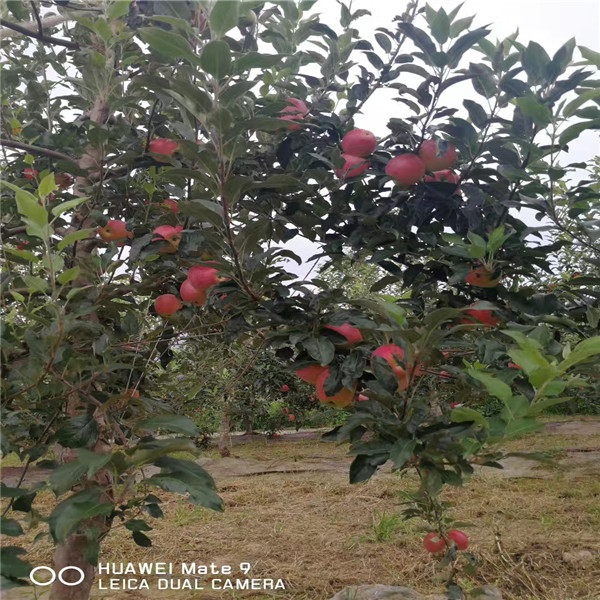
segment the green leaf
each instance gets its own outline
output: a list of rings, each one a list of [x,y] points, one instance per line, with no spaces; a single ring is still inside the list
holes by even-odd
[[[138,28],[137,33],[140,38],[154,50],[167,57],[174,59],[185,59],[194,62],[196,58],[189,43],[180,33],[176,33],[155,27]]]
[[[83,476],[92,477],[95,473],[106,465],[113,457],[109,454],[98,454],[84,449],[80,449],[75,460],[60,466],[54,470],[50,476],[50,483],[57,496],[67,492],[78,483],[80,483]]]
[[[550,62],[550,58],[549,56],[541,45],[535,42],[531,41],[528,45],[522,52],[522,65],[529,78],[529,82],[534,84],[541,83],[545,78],[547,66]]]
[[[25,534],[19,522],[13,519],[6,518],[4,517],[0,517],[0,530],[2,534],[8,536],[13,537],[17,537]]]
[[[38,187],[37,191],[39,198],[44,198],[54,191],[57,187],[55,183],[54,174],[50,173],[43,178]]]
[[[23,275],[22,278],[26,285],[30,293],[41,292],[45,292],[48,290],[49,286],[48,282],[40,277],[29,275]]]
[[[58,250],[62,250],[67,247],[76,242],[90,237],[91,234],[94,233],[95,229],[83,229],[67,234],[57,245]]]
[[[600,354],[600,336],[596,336],[582,341],[573,349],[566,359],[559,363],[558,368],[561,372],[564,372],[571,367],[592,357]]]
[[[479,28],[465,34],[465,35],[458,39],[447,52],[448,60],[448,67],[455,68],[464,54],[464,53],[488,34],[490,30],[483,28]]]
[[[58,504],[50,516],[49,521],[50,532],[54,540],[59,543],[64,542],[69,535],[75,531],[81,521],[97,516],[107,516],[111,514],[113,510],[113,505],[109,503],[105,503],[101,502],[102,489],[96,488],[92,488],[77,493]]]
[[[463,101],[463,104],[469,113],[469,117],[474,125],[480,128],[484,127],[487,121],[487,114],[485,110],[482,106],[475,102],[467,99]]]
[[[514,420],[507,424],[505,431],[506,437],[515,437],[536,431],[542,430],[545,428],[544,424],[537,422],[533,417],[527,417]]]
[[[460,423],[463,422],[468,422],[472,421],[480,425],[486,429],[489,429],[489,424],[483,414],[474,409],[466,407],[457,407],[452,410],[451,416],[452,422]]]
[[[4,584],[7,580],[5,578],[15,579],[28,577],[32,567],[29,563],[21,560],[18,556],[26,553],[26,551],[22,548],[14,546],[5,546],[0,548],[0,568],[3,577],[2,588],[4,590],[6,589]]]
[[[140,429],[152,430],[161,429],[166,431],[185,434],[185,435],[196,436],[200,433],[196,425],[189,419],[181,415],[169,414],[162,415],[159,415],[143,421],[136,426]]]
[[[401,468],[410,460],[414,452],[417,442],[415,439],[399,439],[393,445],[389,453],[389,459],[394,462],[396,467]]]
[[[565,146],[580,135],[584,130],[591,129],[595,130],[600,129],[600,118],[577,123],[568,127],[560,134],[559,143],[561,146]]]
[[[450,21],[448,16],[444,9],[445,8],[440,8],[437,12],[431,24],[431,31],[433,36],[440,44],[444,44],[448,40],[450,29]]]
[[[205,46],[200,57],[200,64],[202,69],[217,79],[221,79],[230,73],[231,67],[231,54],[229,46],[225,41],[212,41]]]
[[[594,100],[600,96],[600,87],[595,89],[587,90],[583,92],[578,94],[577,98],[565,105],[562,112],[563,116],[568,118],[572,116],[578,108],[586,102],[590,100]]]
[[[221,498],[216,494],[214,480],[204,469],[194,462],[177,459],[170,457],[161,457],[153,463],[161,468],[161,472],[147,480],[145,484],[157,486],[166,491],[182,494],[189,493],[189,499],[192,503],[201,505],[213,510],[223,511],[223,504]]]
[[[528,415],[530,406],[526,397],[521,395],[513,396],[506,401],[505,400],[505,405],[500,415],[507,424],[514,420]]]
[[[71,268],[58,275],[57,279],[60,284],[64,285],[69,282],[75,280],[79,275],[81,271],[80,266],[75,267]]]
[[[577,46],[580,52],[584,59],[585,59],[600,69],[600,53],[584,46]]]
[[[27,234],[45,240],[49,238],[50,232],[48,224],[48,214],[45,208],[41,205],[36,197],[30,193],[9,182],[3,181],[2,184],[15,192],[17,207],[18,212],[26,218],[23,219],[27,227]]]
[[[240,74],[250,69],[255,68],[263,70],[269,69],[275,66],[281,62],[281,59],[286,55],[280,54],[276,54],[270,55],[257,52],[250,52],[245,54],[235,61],[234,69],[236,74]]]
[[[6,6],[11,13],[18,21],[27,20],[29,17],[28,3],[23,2],[23,0],[6,0]]]
[[[320,337],[318,338],[310,338],[303,341],[303,345],[312,358],[319,362],[320,366],[326,366],[332,361],[335,355],[335,346],[327,337]]]
[[[388,457],[388,452],[383,454],[375,455],[358,455],[350,465],[349,479],[352,484],[368,480],[375,472],[379,466],[387,461]]]
[[[89,414],[82,414],[68,420],[61,425],[56,434],[59,443],[65,447],[76,448],[92,447],[96,442],[99,430],[98,425],[93,416]]]
[[[88,197],[80,197],[74,199],[63,202],[52,208],[51,212],[54,216],[58,216],[63,213],[68,211],[80,205],[89,199]]]
[[[535,124],[541,127],[544,127],[552,121],[552,114],[549,108],[535,97],[533,96],[525,96],[514,99],[514,103],[520,108],[523,115],[532,119]]]
[[[240,2],[236,2],[229,0],[217,0],[210,13],[209,22],[211,32],[215,37],[220,38],[228,31],[233,28],[238,24]]]
[[[468,374],[475,379],[483,383],[489,393],[506,403],[512,397],[512,393],[510,387],[500,379],[489,374],[471,368],[468,370]]]
[[[561,397],[557,398],[545,398],[530,405],[529,410],[527,416],[534,416],[540,413],[549,407],[553,406],[567,402],[573,398],[571,397]]]
[[[130,7],[132,0],[113,0],[109,6],[107,10],[107,15],[110,20],[114,20],[126,15],[129,13]]]
[[[151,547],[152,545],[150,538],[143,533],[139,531],[135,531],[131,534],[136,545],[143,547]]]

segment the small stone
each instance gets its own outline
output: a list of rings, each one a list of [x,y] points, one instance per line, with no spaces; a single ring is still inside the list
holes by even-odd
[[[377,584],[372,585],[350,586],[336,594],[331,600],[439,600],[443,600],[446,596],[424,596],[413,590],[406,587],[392,586]]]
[[[469,595],[469,599],[478,600],[503,600],[503,596],[499,589],[493,586],[489,585],[484,585],[472,591]]]
[[[587,550],[582,550],[580,551],[564,552],[562,557],[565,562],[573,564],[582,563],[586,563],[592,561],[594,557],[591,551]]]

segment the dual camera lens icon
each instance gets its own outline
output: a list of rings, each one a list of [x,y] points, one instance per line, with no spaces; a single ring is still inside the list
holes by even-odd
[[[40,586],[50,586],[57,578],[64,586],[75,586],[81,584],[85,577],[84,571],[80,568],[75,566],[67,566],[62,568],[58,573],[52,568],[45,566],[38,566],[31,570],[29,574],[29,578],[33,584]],[[64,579],[64,573],[69,571],[75,571],[79,573],[80,577],[77,581],[73,582]],[[50,580],[41,581],[36,578],[36,574],[45,571],[50,574]]]

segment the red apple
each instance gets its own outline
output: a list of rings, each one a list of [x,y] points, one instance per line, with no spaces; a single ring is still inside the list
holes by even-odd
[[[283,384],[281,387],[281,392],[286,393],[290,390],[289,386],[287,384]]]
[[[149,152],[163,155],[170,156],[174,154],[177,150],[179,146],[178,142],[170,139],[163,138],[159,138],[151,141],[148,147]]]
[[[336,343],[336,347],[341,348],[349,348],[354,345],[362,341],[363,339],[362,335],[359,329],[356,328],[347,323],[340,326],[325,325],[324,327],[334,331],[345,337],[347,341],[345,343],[337,344]]]
[[[465,282],[476,287],[489,288],[496,287],[501,279],[501,276],[494,277],[495,273],[490,271],[484,266],[472,267],[465,278]]]
[[[416,155],[410,153],[406,153],[395,157],[388,162],[385,170],[386,174],[402,185],[407,186],[413,185],[422,179],[425,173],[425,166],[422,160]]]
[[[293,422],[296,418],[294,414],[289,414],[288,417],[289,420]]]
[[[513,362],[509,362],[507,366],[509,367],[507,368],[517,369],[521,370],[521,366]]]
[[[460,176],[450,169],[445,169],[447,170],[435,171],[430,175],[426,175],[424,181],[427,182],[444,182],[454,184],[460,184]]]
[[[445,542],[441,535],[435,532],[430,532],[424,537],[423,544],[426,550],[432,553],[436,553],[440,552],[444,550],[446,546]]]
[[[357,401],[362,402],[371,400],[369,398],[369,397],[363,394],[359,394],[357,398]]]
[[[183,301],[192,303],[198,306],[204,306],[207,298],[206,291],[195,288],[192,284],[188,278],[180,285],[180,295]]]
[[[452,168],[457,160],[456,150],[452,144],[444,140],[429,140],[422,143],[419,151],[419,155],[425,165],[427,171],[439,171]]]
[[[295,373],[300,379],[306,382],[311,384],[315,384],[318,378],[325,368],[319,365],[310,365],[301,369],[296,370]]]
[[[494,327],[498,325],[502,320],[496,317],[495,317],[492,310],[484,310],[470,309],[465,311],[466,317],[461,320],[461,323],[465,324],[469,324],[478,323]]]
[[[101,238],[106,242],[114,241],[133,238],[133,234],[127,230],[127,226],[124,220],[109,220],[104,227],[98,227],[96,231]]]
[[[301,130],[301,125],[297,123],[305,119],[309,112],[307,105],[301,100],[294,98],[287,98],[286,101],[290,106],[285,107],[280,113],[285,116],[280,117],[280,120],[290,122],[285,126],[289,130]]]
[[[463,531],[459,530],[450,530],[448,533],[448,538],[452,540],[456,543],[458,550],[466,550],[469,545],[469,540],[467,535]]]
[[[159,251],[160,254],[171,253],[175,253],[177,250],[182,238],[183,226],[178,226],[174,227],[169,225],[164,225],[156,228],[153,232],[157,236],[152,238],[152,242],[159,241],[167,241],[169,245],[161,248]]]
[[[183,305],[179,299],[173,294],[164,294],[157,297],[155,301],[154,306],[156,313],[162,316],[168,316],[172,315],[183,307]]]
[[[168,209],[175,213],[179,213],[178,203],[177,201],[173,199],[168,198],[164,200],[161,204],[164,208]]]
[[[23,176],[29,180],[33,179],[38,176],[39,172],[37,170],[28,167],[23,170]]]
[[[410,374],[410,367],[404,363],[404,352],[402,348],[393,344],[388,344],[377,348],[371,355],[371,369],[374,373],[375,358],[379,357],[388,363],[398,380],[398,390],[401,391],[405,389],[408,385]]]
[[[206,290],[212,286],[227,279],[218,275],[218,270],[211,267],[199,265],[194,265],[190,270],[188,274],[188,279],[195,288],[202,290]]]
[[[355,390],[351,390],[344,387],[338,392],[332,396],[327,396],[327,395],[324,389],[324,384],[330,373],[330,368],[326,367],[319,377],[316,383],[317,398],[323,403],[333,403],[337,408],[345,407],[351,404],[355,394]]]
[[[335,171],[337,177],[341,179],[358,176],[365,172],[370,167],[369,163],[365,158],[351,155],[342,152],[341,156],[345,162],[343,167]]]
[[[373,153],[377,143],[376,138],[372,132],[364,129],[354,129],[346,134],[341,141],[341,146],[344,153],[358,157],[366,157]]]

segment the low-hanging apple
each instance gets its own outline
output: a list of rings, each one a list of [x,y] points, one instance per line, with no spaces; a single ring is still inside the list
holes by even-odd
[[[156,313],[161,316],[168,316],[172,315],[181,309],[183,305],[179,299],[173,294],[164,294],[157,297],[155,301],[154,306]]]
[[[476,323],[493,327],[497,326],[502,320],[496,317],[495,317],[492,310],[479,309],[467,309],[464,314],[466,315],[461,321],[462,324],[472,324]]]
[[[354,327],[348,323],[346,323],[340,326],[324,325],[325,328],[336,332],[346,338],[346,342],[336,344],[336,348],[346,349],[351,347],[363,340],[362,334],[358,328]]]
[[[286,393],[290,390],[289,386],[287,384],[283,384],[281,387],[281,392]]]
[[[289,421],[293,421],[292,422],[296,420],[296,416],[292,413],[291,412],[288,416]]]
[[[419,149],[419,155],[425,165],[427,171],[434,172],[452,168],[455,164],[457,160],[457,156],[455,148],[453,144],[444,140],[427,140],[422,143]]]
[[[483,265],[478,267],[471,267],[465,279],[465,282],[475,287],[490,288],[496,287],[500,281],[501,275],[495,271],[491,271]]]
[[[370,131],[363,129],[353,129],[342,138],[341,145],[343,152],[352,156],[361,157],[366,157],[372,154],[377,144],[376,136]]]
[[[315,364],[314,365],[310,365],[301,369],[296,369],[295,373],[300,379],[306,382],[311,384],[315,384],[318,378],[321,374],[325,368],[319,365]]]
[[[188,274],[188,279],[195,288],[202,290],[206,290],[212,286],[226,280],[226,278],[219,275],[218,270],[204,265],[194,265],[190,270]]]
[[[324,388],[325,382],[330,374],[330,367],[326,367],[317,380],[316,385],[317,398],[323,403],[331,403],[340,408],[348,406],[351,404],[355,394],[355,389],[353,390],[344,387],[338,392],[332,396],[327,395]]]
[[[425,166],[422,160],[414,154],[410,153],[405,153],[391,159],[386,166],[385,170],[386,174],[395,180],[400,184],[404,186],[409,186],[414,184],[421,180],[425,173]]]
[[[370,164],[365,158],[351,155],[346,153],[342,153],[341,156],[345,161],[343,167],[335,171],[337,177],[341,179],[355,177],[359,176],[369,168]]]
[[[106,242],[116,241],[133,238],[133,233],[127,230],[127,226],[124,220],[109,220],[105,226],[101,227],[99,226],[96,231],[101,238]]]
[[[183,227],[179,225],[174,227],[169,225],[164,225],[155,228],[153,232],[156,236],[152,238],[153,242],[160,241],[158,242],[165,241],[169,243],[158,250],[159,254],[171,254],[177,252],[182,236]]]
[[[189,279],[187,279],[180,285],[180,295],[183,301],[187,302],[191,302],[197,306],[204,306],[206,302],[207,298],[206,291],[194,287]]]
[[[404,390],[408,385],[410,378],[410,367],[405,363],[404,356],[404,350],[400,347],[394,344],[388,344],[379,347],[372,352],[371,359],[371,370],[375,373],[375,360],[379,358],[385,361],[391,368],[398,381],[398,391]]]
[[[448,538],[452,540],[456,543],[457,548],[462,551],[467,549],[469,545],[469,540],[467,535],[463,531],[459,530],[450,530],[448,533]]]
[[[427,551],[433,553],[437,553],[442,551],[446,548],[446,543],[441,535],[435,532],[429,532],[423,540],[423,545]]]
[[[149,142],[148,151],[152,153],[168,156],[173,155],[177,150],[180,144],[174,140],[169,139],[165,138],[158,138]]]

